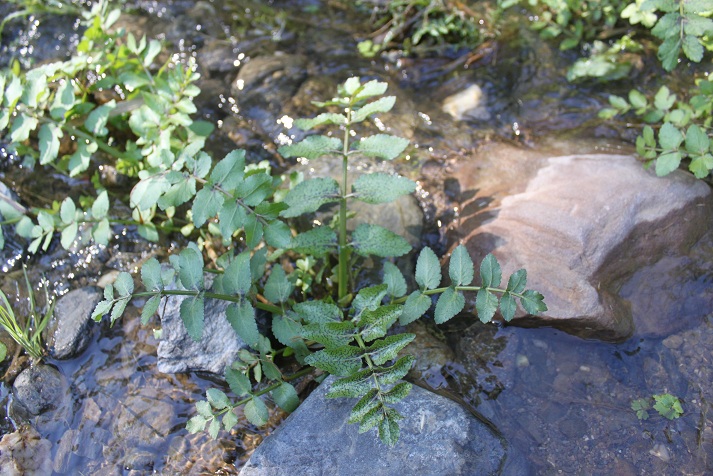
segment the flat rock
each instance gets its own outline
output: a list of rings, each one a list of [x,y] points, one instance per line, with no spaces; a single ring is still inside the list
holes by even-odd
[[[16,432],[5,434],[0,441],[0,475],[5,476],[44,476],[52,473],[52,463],[51,454],[52,444],[49,440],[42,438],[38,432],[29,426],[23,426]]]
[[[102,292],[100,288],[93,286],[71,291],[58,299],[55,308],[54,316],[48,325],[47,333],[48,337],[48,349],[51,357],[60,360],[73,358],[86,350],[98,328],[91,318],[92,311],[102,298]]]
[[[200,341],[194,341],[188,334],[180,315],[180,306],[182,301],[188,297],[173,296],[167,299],[165,310],[162,304],[160,309],[161,313],[162,335],[157,350],[158,359],[157,366],[159,371],[165,373],[180,373],[194,371],[203,371],[222,375],[227,367],[236,360],[239,351],[247,346],[236,333],[227,320],[225,315],[229,302],[215,299],[207,299],[204,314],[204,326],[203,335]],[[206,275],[206,285],[210,284],[213,275]]]
[[[454,174],[460,184],[462,212],[458,225],[450,234],[451,242],[464,242],[476,262],[492,251],[502,264],[505,277],[521,267],[528,270],[528,287],[540,291],[544,296],[549,310],[539,317],[519,316],[519,324],[554,326],[583,337],[617,341],[629,337],[634,329],[630,305],[618,295],[621,285],[639,268],[657,261],[668,254],[685,252],[706,232],[713,208],[710,188],[681,170],[661,179],[645,168],[633,156],[597,153],[569,154],[557,156],[556,152],[577,150],[576,144],[560,144],[549,150],[530,152],[509,146],[492,145],[479,153],[476,160],[460,164]]]
[[[271,435],[258,447],[240,472],[241,476],[272,476],[291,474],[299,474],[304,476],[334,474],[342,476],[359,475],[478,475],[500,474],[504,467],[507,474],[527,474],[527,469],[519,459],[516,465],[509,462],[507,444],[487,426],[455,402],[415,386],[408,397],[395,406],[405,418],[400,421],[400,441],[392,448],[382,445],[375,430],[359,434],[357,425],[348,424],[347,420],[356,399],[327,399],[325,395],[332,377],[317,388],[301,406]]]

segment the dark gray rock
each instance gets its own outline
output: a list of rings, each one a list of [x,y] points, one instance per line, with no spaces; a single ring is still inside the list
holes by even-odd
[[[180,315],[180,304],[186,297],[168,297],[165,307],[161,306],[160,311],[161,315],[162,333],[157,351],[158,357],[158,371],[165,373],[178,373],[194,371],[203,371],[222,375],[226,367],[236,360],[239,351],[247,346],[236,333],[227,320],[225,313],[230,302],[207,298],[205,307],[203,336],[200,341],[194,341],[188,334]],[[211,281],[212,275],[206,275],[206,282],[208,286]]]
[[[503,468],[514,471],[508,474],[527,474],[525,466],[509,466],[507,445],[487,426],[455,402],[415,386],[410,395],[395,406],[405,418],[400,423],[400,440],[393,449],[382,444],[374,431],[358,435],[358,426],[346,423],[356,399],[327,399],[325,395],[331,378],[314,391],[310,396],[283,424],[258,447],[240,472],[241,476],[265,476],[295,474],[306,476],[336,474],[341,476],[358,475],[481,475],[500,474]]]
[[[92,340],[97,331],[98,327],[91,318],[92,312],[98,302],[102,300],[102,289],[92,286],[71,291],[57,300],[54,315],[47,328],[49,355],[54,358],[60,360],[73,358],[85,351]]]
[[[478,154],[478,159],[460,164],[455,173],[464,197],[460,222],[449,238],[454,242],[463,242],[477,261],[492,251],[502,264],[505,276],[522,267],[528,270],[528,286],[544,294],[549,310],[541,316],[518,320],[520,324],[554,326],[581,336],[618,341],[630,336],[634,327],[629,303],[618,295],[619,290],[636,270],[669,254],[686,252],[708,229],[713,208],[709,186],[681,170],[663,178],[656,177],[632,156],[607,154],[557,155],[556,150],[526,151],[508,146],[494,145]],[[559,150],[584,150],[585,145],[570,143]]]
[[[63,406],[68,397],[68,385],[64,376],[55,368],[51,366],[40,364],[28,368],[19,374],[13,385],[14,398],[12,402],[13,409],[16,414],[25,419],[56,410]]]

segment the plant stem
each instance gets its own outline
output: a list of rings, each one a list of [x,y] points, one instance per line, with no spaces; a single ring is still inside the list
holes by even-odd
[[[348,162],[349,140],[351,120],[351,108],[347,108],[346,113],[347,120],[345,125],[342,156],[342,178],[339,217],[339,245],[338,268],[338,303],[347,295],[348,274],[347,271],[349,256],[347,245],[347,192]]]
[[[207,298],[218,299],[231,302],[241,302],[244,298],[237,296],[233,296],[224,294],[189,290],[164,290],[159,291],[150,291],[134,293],[133,292],[132,297],[149,297],[159,294],[163,296],[195,296],[202,295]],[[283,309],[271,303],[264,303],[260,301],[255,301],[254,305],[258,308],[276,314],[284,314]]]
[[[479,291],[484,288],[478,286],[455,286],[456,291],[470,291],[475,292]],[[422,291],[422,294],[427,295],[439,294],[445,292],[449,287],[442,287],[434,289]],[[503,294],[509,292],[506,289],[487,287],[486,289],[491,292],[497,292]],[[409,296],[403,296],[403,297],[393,300],[393,304],[401,304],[405,303]],[[522,293],[510,292],[511,295],[517,297],[522,297]]]

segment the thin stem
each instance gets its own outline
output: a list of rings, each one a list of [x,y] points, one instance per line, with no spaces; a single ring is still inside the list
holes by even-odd
[[[239,296],[233,296],[224,294],[207,292],[190,290],[167,290],[165,289],[160,291],[150,291],[134,293],[133,292],[132,297],[149,297],[159,294],[163,296],[170,296],[174,295],[179,296],[195,296],[202,295],[207,298],[218,299],[231,302],[241,302],[243,298]],[[284,312],[282,308],[270,303],[266,303],[259,301],[255,301],[254,305],[258,308],[276,314],[283,314]]]
[[[455,286],[455,291],[470,291],[475,292],[479,291],[484,288],[478,286]],[[499,288],[487,287],[486,289],[491,292],[496,292],[504,294],[504,293],[508,292],[512,295],[518,297],[524,296],[520,293],[517,293],[503,289]],[[422,291],[422,294],[427,295],[439,294],[445,292],[449,287],[442,287],[434,289]],[[393,301],[394,304],[401,304],[405,303],[409,296],[405,296],[394,300]]]
[[[347,295],[348,268],[347,270],[349,255],[347,245],[347,204],[348,192],[347,187],[348,165],[349,140],[351,120],[351,108],[347,108],[346,113],[347,118],[344,132],[342,158],[342,179],[340,203],[339,218],[339,246],[338,269],[338,303]]]

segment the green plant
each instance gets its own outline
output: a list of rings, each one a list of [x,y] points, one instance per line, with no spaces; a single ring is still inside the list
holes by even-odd
[[[653,398],[654,403],[653,407],[661,416],[670,420],[677,419],[684,413],[679,399],[673,395],[667,393],[655,395],[652,398],[645,398],[633,400],[630,407],[636,412],[637,417],[641,420],[645,420],[649,418],[648,410],[651,409],[651,403]]]
[[[50,299],[46,285],[44,288],[48,305],[45,313],[41,315],[37,308],[33,293],[33,289],[31,285],[25,269],[23,268],[26,287],[29,295],[30,312],[23,326],[19,323],[11,306],[5,294],[0,289],[0,325],[10,336],[19,345],[35,360],[41,360],[44,356],[44,349],[42,344],[41,335],[52,316],[54,309],[54,301]],[[0,360],[4,360],[4,355]]]
[[[205,285],[203,256],[195,244],[170,257],[170,266],[162,266],[155,258],[145,262],[140,273],[146,292],[135,293],[131,275],[122,272],[93,313],[96,319],[109,312],[113,323],[133,297],[148,297],[141,316],[144,323],[156,312],[162,298],[174,295],[186,296],[179,309],[188,333],[196,340],[202,337],[205,299],[219,299],[231,301],[225,316],[251,350],[243,350],[239,360],[226,371],[226,380],[238,401],[233,401],[220,389],[211,389],[188,424],[190,432],[206,428],[213,435],[236,424],[233,408],[244,404],[246,417],[255,424],[265,424],[268,410],[260,397],[269,393],[279,406],[291,412],[299,401],[293,386],[274,363],[278,356],[293,354],[299,362],[341,377],[332,384],[329,397],[359,397],[350,418],[364,432],[377,425],[381,440],[392,445],[398,440],[400,414],[391,406],[406,396],[412,385],[401,381],[412,365],[414,357],[397,355],[416,336],[389,332],[394,323],[407,324],[424,315],[432,305],[431,295],[439,295],[434,314],[437,324],[449,320],[465,308],[464,291],[476,292],[476,309],[481,321],[490,322],[498,308],[507,321],[514,317],[517,298],[529,314],[546,310],[541,294],[525,289],[526,272],[522,269],[511,276],[505,289],[499,288],[502,278],[498,263],[491,254],[480,265],[481,286],[472,286],[474,266],[463,245],[454,249],[449,266],[450,286],[441,287],[441,265],[434,252],[425,247],[418,257],[415,279],[420,288],[407,296],[406,281],[398,268],[387,260],[383,265],[383,283],[356,290],[354,273],[367,257],[388,259],[406,254],[412,249],[405,239],[376,224],[361,224],[348,233],[348,202],[386,203],[415,190],[415,183],[401,176],[378,173],[360,175],[348,190],[348,162],[358,155],[392,161],[409,145],[405,139],[382,134],[358,137],[354,128],[376,114],[390,111],[395,102],[394,96],[384,96],[387,84],[376,81],[361,82],[353,77],[340,86],[337,97],[316,105],[328,110],[313,118],[296,120],[295,126],[307,130],[336,125],[341,136],[315,134],[279,150],[283,156],[316,159],[329,154],[341,158],[340,181],[330,178],[314,178],[302,181],[276,200],[282,181],[269,175],[268,169],[246,167],[244,151],[234,151],[212,167],[209,156],[199,152],[197,159],[186,157],[190,172],[165,171],[143,178],[131,193],[134,201],[162,207],[193,199],[191,211],[193,224],[221,237],[228,250],[217,262],[216,276],[210,289]],[[286,219],[309,215],[328,203],[338,205],[333,228],[324,224],[294,235]],[[287,274],[277,259],[309,260],[314,277],[307,300],[299,300],[294,285],[304,277],[304,270]],[[274,350],[271,340],[259,332],[255,319],[255,307],[272,313],[271,333],[283,347]],[[295,375],[312,371],[308,367]]]
[[[371,0],[360,0],[357,4],[369,7],[381,27],[371,34],[371,38],[360,42],[358,46],[359,51],[363,56],[371,57],[383,51],[395,48],[403,49],[408,54],[413,51],[440,48],[446,46],[474,48],[495,36],[495,24],[500,11],[486,2],[481,2],[473,6],[457,0],[390,0],[386,2]]]

